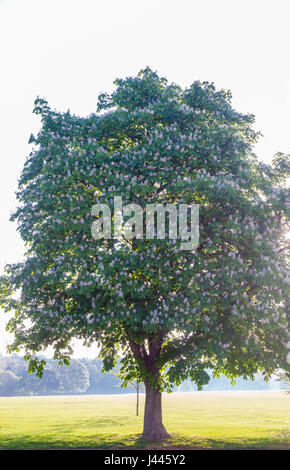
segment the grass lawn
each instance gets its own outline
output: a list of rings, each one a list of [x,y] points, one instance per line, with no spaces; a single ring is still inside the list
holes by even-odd
[[[161,444],[144,442],[139,436],[142,431],[144,395],[141,395],[141,412],[139,418],[135,414],[135,395],[64,396],[38,397],[0,397],[0,449],[13,448],[37,449],[42,448],[100,448],[104,449],[123,448],[169,449],[204,448],[257,448],[290,449],[290,396],[278,391],[236,392],[198,392],[163,394],[164,425],[171,434],[171,438]]]

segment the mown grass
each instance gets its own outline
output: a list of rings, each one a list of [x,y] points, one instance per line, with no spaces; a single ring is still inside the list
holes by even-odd
[[[290,449],[290,396],[278,391],[265,392],[203,392],[175,393],[163,396],[164,423],[172,438],[160,443],[145,442],[140,438],[142,430],[144,395],[141,395],[141,416],[135,416],[135,394],[125,395],[26,397],[0,397],[0,449],[15,448],[13,449],[94,448],[107,449],[111,448],[182,449],[190,448],[229,449],[233,448],[251,449],[255,448]]]

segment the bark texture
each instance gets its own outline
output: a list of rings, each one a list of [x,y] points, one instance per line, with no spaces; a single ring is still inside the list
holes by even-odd
[[[144,421],[143,438],[147,440],[160,440],[170,437],[166,430],[162,422],[162,396],[161,392],[157,389],[152,388],[148,381],[145,381],[145,387],[146,393],[145,404]]]
[[[156,364],[156,359],[159,357],[163,341],[162,333],[149,339],[148,337],[148,350],[146,349],[144,344],[139,344],[130,342],[130,346],[133,353],[138,361],[142,362],[150,376],[150,378],[144,380],[146,393],[145,404],[143,438],[147,440],[161,440],[170,437],[165,428],[162,422],[162,396],[158,382],[159,382],[160,372]]]

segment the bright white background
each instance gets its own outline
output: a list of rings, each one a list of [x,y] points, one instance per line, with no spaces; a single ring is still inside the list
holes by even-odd
[[[218,88],[230,89],[233,94],[233,104],[239,111],[253,113],[256,117],[256,128],[264,134],[256,148],[259,158],[268,162],[276,151],[290,152],[289,116],[290,110],[290,64],[289,57],[290,35],[289,30],[290,0],[78,0],[0,0],[0,132],[1,138],[0,181],[0,270],[6,263],[20,260],[23,253],[23,245],[13,223],[9,222],[9,216],[16,206],[15,193],[17,181],[29,150],[28,141],[31,132],[38,132],[39,120],[32,112],[34,99],[38,95],[47,99],[51,107],[63,111],[70,109],[74,114],[86,115],[95,111],[98,93],[112,90],[114,78],[134,75],[147,65],[168,79],[186,87],[196,79],[213,81]],[[6,316],[0,312],[0,352],[4,353],[10,338],[5,331]],[[76,341],[75,356],[95,356],[96,348],[86,350]]]

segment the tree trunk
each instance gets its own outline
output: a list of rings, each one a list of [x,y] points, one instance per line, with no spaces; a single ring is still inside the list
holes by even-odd
[[[145,383],[146,395],[145,403],[144,422],[144,428],[142,438],[149,440],[161,440],[170,437],[162,423],[162,408],[161,404],[162,396],[161,392],[157,389],[152,388],[149,382],[146,379]]]
[[[148,343],[147,350],[145,340],[141,343],[137,343],[129,340],[129,344],[132,352],[135,357],[138,364],[144,366],[148,373],[148,376],[144,381],[146,393],[144,419],[144,427],[142,437],[147,440],[161,440],[170,437],[162,423],[162,411],[161,402],[162,396],[159,385],[160,371],[156,363],[157,359],[160,355],[163,342],[163,335],[161,330],[157,333],[147,338]],[[155,384],[155,388],[151,384]]]

